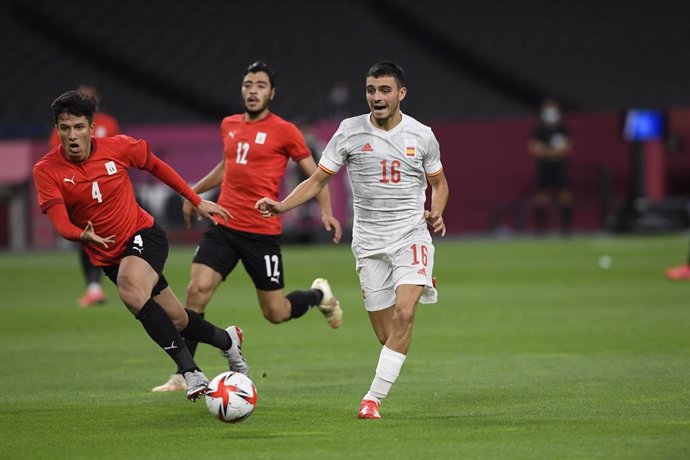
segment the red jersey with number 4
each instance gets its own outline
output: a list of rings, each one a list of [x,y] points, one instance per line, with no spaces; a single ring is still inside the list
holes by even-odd
[[[44,213],[53,205],[64,203],[70,222],[83,230],[90,220],[94,226],[95,233],[104,238],[115,234],[115,243],[109,245],[108,249],[92,244],[82,244],[94,265],[101,266],[118,264],[127,243],[139,230],[151,227],[155,219],[137,204],[132,184],[127,169],[131,167],[146,169],[155,158],[149,149],[148,143],[142,140],[136,140],[128,136],[120,135],[115,137],[101,138],[92,138],[92,150],[88,159],[80,163],[74,163],[65,156],[62,146],[55,147],[34,166],[34,178],[38,194],[39,205]]]
[[[215,219],[221,224],[237,230],[259,234],[278,235],[282,232],[281,220],[277,218],[265,219],[254,207],[256,202],[263,197],[278,198],[280,184],[285,171],[288,159],[299,161],[312,155],[302,134],[295,125],[270,112],[264,119],[253,122],[246,122],[243,114],[232,115],[223,119],[221,123],[221,133],[224,146],[224,175],[218,203],[230,211],[234,218],[224,223],[220,217]]]

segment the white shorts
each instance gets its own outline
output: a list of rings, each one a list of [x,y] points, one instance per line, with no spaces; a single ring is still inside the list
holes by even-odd
[[[353,252],[356,259],[356,267],[364,297],[366,311],[378,311],[395,305],[396,301],[395,291],[399,285],[415,285],[426,286],[419,302],[426,304],[437,302],[437,292],[433,285],[434,247],[430,239],[420,239],[410,241],[389,251],[377,253],[372,255],[360,256],[353,246]]]

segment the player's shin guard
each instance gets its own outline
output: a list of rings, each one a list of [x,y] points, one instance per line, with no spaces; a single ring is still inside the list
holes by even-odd
[[[184,341],[170,318],[162,307],[152,299],[149,299],[137,314],[136,317],[142,324],[147,333],[175,362],[180,370],[185,371],[194,369],[198,369],[191,355],[187,349]]]
[[[183,336],[184,339],[188,349],[189,350],[191,355],[194,356],[199,342],[190,338],[187,338]],[[203,318],[204,318],[204,313],[197,313]]]
[[[286,295],[286,297],[291,303],[290,319],[298,318],[304,315],[312,306],[316,306],[320,304],[323,294],[320,290],[312,289],[307,291],[293,291]]]
[[[188,341],[195,341],[209,344],[221,350],[227,350],[232,346],[232,342],[228,334],[225,330],[219,328],[206,320],[198,313],[189,309],[185,309],[189,318],[187,327],[180,332],[183,337]]]
[[[388,393],[393,384],[396,380],[399,374],[406,357],[405,355],[383,346],[379,359],[374,380],[367,395],[365,395],[365,399],[371,399],[380,402]]]

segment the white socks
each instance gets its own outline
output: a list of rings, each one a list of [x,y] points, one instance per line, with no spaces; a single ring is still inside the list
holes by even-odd
[[[379,403],[388,393],[399,374],[406,357],[407,356],[383,346],[378,363],[375,376],[369,391],[363,399],[373,400]]]
[[[102,287],[100,283],[96,282],[90,282],[87,287],[87,290],[90,292],[100,292],[102,291]]]

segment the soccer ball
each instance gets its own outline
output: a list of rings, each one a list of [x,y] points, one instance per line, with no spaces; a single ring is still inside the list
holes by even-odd
[[[206,402],[209,412],[215,417],[224,422],[233,423],[239,422],[249,417],[253,411],[256,405],[258,396],[254,383],[246,376],[240,373],[231,371],[227,371],[218,375],[210,382],[206,396]]]

